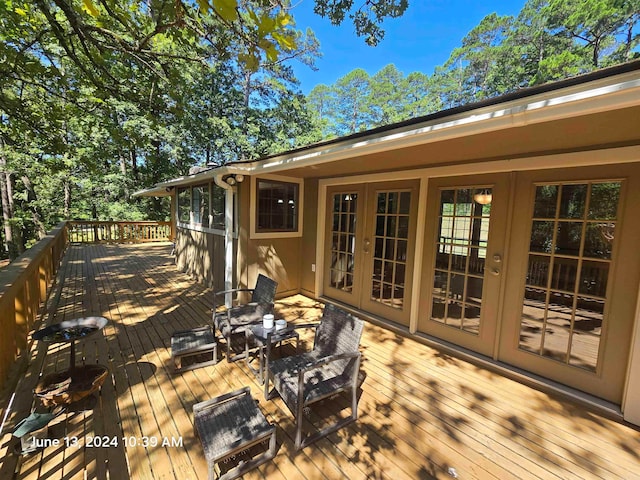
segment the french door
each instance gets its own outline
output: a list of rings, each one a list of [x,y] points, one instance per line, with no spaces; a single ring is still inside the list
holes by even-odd
[[[418,181],[401,181],[328,187],[327,195],[324,279],[324,294],[357,308],[407,326],[409,322],[417,216]]]
[[[427,219],[422,284],[426,294],[422,295],[418,330],[486,355],[491,355],[494,349],[498,326],[501,287],[503,274],[505,225],[508,214],[509,186],[509,174],[435,179],[429,182],[428,207],[430,214]]]
[[[613,402],[620,403],[626,373],[640,277],[640,225],[633,210],[625,208],[625,204],[640,204],[640,165],[562,169],[439,179],[429,181],[428,208],[418,330],[471,350]]]
[[[638,291],[640,228],[635,211],[624,208],[625,203],[638,205],[640,185],[638,166],[625,166],[559,170],[551,172],[528,172],[519,174],[514,201],[514,217],[512,229],[511,248],[517,255],[511,265],[505,292],[505,320],[500,342],[499,356],[501,360],[611,401],[620,403],[627,365]]]

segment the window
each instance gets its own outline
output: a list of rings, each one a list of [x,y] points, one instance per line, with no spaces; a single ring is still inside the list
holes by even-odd
[[[191,205],[191,190],[188,186],[187,188],[178,188],[178,218],[179,222],[190,223],[191,219],[190,217]]]
[[[201,231],[207,231],[212,230],[221,231],[225,231],[225,210],[226,194],[225,190],[214,183],[181,188],[178,189],[178,221],[183,228],[189,228]]]
[[[191,205],[193,213],[193,223],[202,225],[205,228],[209,226],[209,214],[210,198],[208,185],[192,186],[192,200]]]
[[[211,209],[212,221],[211,228],[221,230],[225,230],[225,190],[214,183],[212,186],[212,196]]]
[[[298,230],[299,188],[298,184],[273,180],[257,179],[257,213],[256,232],[294,232]]]

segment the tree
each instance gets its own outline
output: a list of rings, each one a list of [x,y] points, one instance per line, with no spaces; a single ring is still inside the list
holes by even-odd
[[[550,25],[559,36],[563,36],[577,40],[576,47],[588,52],[592,68],[599,68],[603,56],[607,50],[615,50],[617,42],[616,35],[626,30],[627,35],[626,42],[627,56],[633,44],[633,28],[638,20],[638,16],[640,9],[640,2],[633,0],[551,0],[546,8],[546,12],[550,20]]]
[[[340,25],[348,13],[354,24],[357,36],[364,36],[368,45],[375,46],[384,38],[384,31],[380,26],[385,18],[396,18],[402,16],[408,7],[408,0],[367,0],[361,7],[354,11],[352,10],[353,1],[315,0],[315,5],[314,12],[321,16],[329,18],[334,25]]]
[[[494,13],[483,18],[478,26],[474,27],[462,40],[462,46],[453,51],[443,68],[436,70],[435,76],[440,87],[440,95],[445,105],[453,106],[480,100],[504,92],[505,86],[499,88],[502,70],[499,66],[505,63],[505,59],[510,53],[504,46],[503,42],[508,35],[513,23],[513,18],[509,16],[501,17]]]
[[[565,54],[573,48],[571,39],[556,35],[552,32],[550,20],[547,13],[548,0],[528,0],[519,14],[505,42],[508,54],[502,58],[506,61],[502,66],[504,73],[505,83],[513,89],[544,83],[552,80],[577,74],[583,67],[583,61],[571,54],[569,59]]]
[[[307,96],[306,101],[310,108],[310,112],[312,116],[312,120],[321,134],[321,138],[328,138],[334,135],[336,131],[335,118],[335,112],[337,99],[335,89],[324,84],[319,84],[314,87]]]
[[[402,89],[404,77],[402,73],[393,64],[389,64],[376,73],[370,80],[369,95],[368,101],[371,112],[371,127],[386,125],[400,121],[404,119],[404,106],[407,100],[405,96],[406,92]]]
[[[405,119],[414,118],[436,112],[442,109],[442,104],[434,91],[434,82],[432,78],[421,72],[412,72],[401,81],[401,89],[404,93],[404,100],[402,103],[403,112],[401,116]]]
[[[340,136],[365,130],[371,126],[371,110],[368,102],[370,91],[370,78],[368,74],[364,69],[359,68],[352,71],[337,81],[335,87],[337,101],[335,110],[336,120],[336,133]]]

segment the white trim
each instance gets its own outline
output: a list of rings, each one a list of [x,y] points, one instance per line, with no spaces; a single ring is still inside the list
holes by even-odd
[[[304,179],[279,175],[260,174],[262,175],[251,175],[250,180],[250,239],[271,239],[294,238],[300,238],[303,234],[304,191]],[[297,229],[294,231],[280,232],[256,232],[257,206],[257,197],[256,192],[258,180],[269,180],[287,183],[298,184],[298,198]]]
[[[233,278],[234,266],[233,261],[234,257],[233,252],[234,224],[234,206],[235,188],[224,181],[222,175],[214,176],[214,183],[220,187],[225,191],[225,228],[224,232],[225,242],[225,290],[230,291],[233,287]],[[233,294],[230,292],[225,295],[225,306],[230,309],[233,301]]]
[[[225,189],[225,229],[224,233],[225,241],[225,290],[231,290],[233,287],[233,261],[234,257],[233,250],[233,238],[234,216],[234,189],[230,187]],[[230,309],[232,305],[232,294],[229,293],[225,295],[225,306]]]

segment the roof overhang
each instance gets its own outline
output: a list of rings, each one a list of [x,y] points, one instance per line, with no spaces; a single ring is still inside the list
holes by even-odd
[[[267,157],[256,161],[235,163],[196,174],[177,178],[158,184],[154,188],[135,193],[140,196],[169,194],[171,188],[234,174],[276,174],[296,176],[311,176],[326,175],[330,163],[339,168],[346,160],[367,157],[374,158],[376,154],[395,150],[448,142],[457,139],[466,139],[493,132],[514,131],[520,127],[528,127],[577,118],[587,119],[606,112],[628,109],[633,116],[640,107],[640,60],[620,67],[600,71],[581,77],[518,92],[483,102],[442,112],[425,117],[317,144],[301,149]]]

